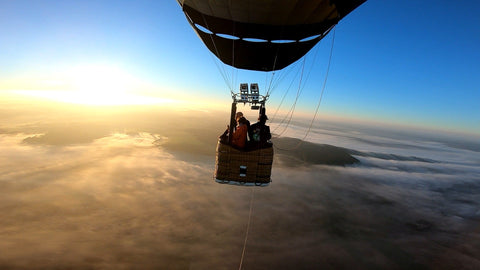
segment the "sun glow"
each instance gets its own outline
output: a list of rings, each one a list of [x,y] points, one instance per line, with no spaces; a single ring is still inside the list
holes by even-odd
[[[149,96],[140,93],[150,92],[153,87],[122,69],[116,66],[100,64],[78,66],[37,78],[36,87],[30,83],[29,88],[37,88],[34,90],[15,90],[14,92],[17,94],[63,102],[87,105],[98,105],[102,106],[117,105],[133,105],[148,104],[169,103],[176,102],[171,99]]]

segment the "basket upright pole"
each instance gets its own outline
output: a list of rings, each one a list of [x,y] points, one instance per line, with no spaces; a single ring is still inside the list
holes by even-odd
[[[231,110],[231,114],[229,130],[229,137],[228,141],[230,145],[232,142],[233,133],[234,129],[236,126],[236,121],[235,117],[236,113],[236,103],[235,100],[232,104]]]

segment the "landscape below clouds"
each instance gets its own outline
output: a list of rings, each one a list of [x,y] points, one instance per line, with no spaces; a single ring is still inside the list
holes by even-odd
[[[480,146],[478,138],[405,130],[396,130],[349,123],[319,122],[302,142],[307,127],[293,122],[282,136],[274,138],[275,152],[271,184],[267,187],[243,187],[218,184],[213,180],[216,143],[229,118],[228,107],[225,112],[159,107],[120,107],[102,108],[49,104],[32,106],[26,103],[3,104],[0,110],[0,212],[0,269],[234,269],[239,267],[252,200],[253,206],[242,269],[480,269]]]

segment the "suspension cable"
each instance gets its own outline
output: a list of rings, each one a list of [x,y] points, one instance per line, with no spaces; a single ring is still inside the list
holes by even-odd
[[[290,74],[293,70],[297,70],[297,72],[295,76],[294,77],[295,79],[298,75],[299,71],[298,67],[299,63],[298,61],[290,66],[286,67],[284,71],[283,69],[282,71],[273,81],[273,86],[271,86],[271,90],[268,95],[272,95],[274,91],[278,88],[278,85],[286,79]],[[293,79],[291,84],[293,84]]]
[[[292,86],[295,81],[295,77],[296,79],[299,74],[300,70],[301,69],[296,69],[297,71],[290,83],[288,87],[286,89],[282,97],[281,101],[277,107],[274,114],[273,113],[273,117],[271,117],[271,121],[273,122],[276,118],[276,116],[278,112],[283,104],[288,93],[289,93]],[[290,71],[293,70],[292,68]]]
[[[302,85],[302,81],[304,72],[305,63],[306,61],[305,59],[307,58],[303,58],[303,62],[302,67],[301,74],[297,91],[297,94],[293,104],[291,108],[284,119],[282,121],[273,131],[274,132],[282,125],[285,120],[285,119],[289,117],[289,118],[286,125],[283,130],[277,137],[281,136],[286,130],[288,127],[293,116],[294,111],[298,100],[300,96],[303,89],[301,83]]]
[[[252,186],[252,190],[250,203],[250,207],[248,221],[246,231],[242,253],[240,261],[239,270],[241,270],[246,249],[246,247],[248,236],[251,220],[253,210],[254,196],[254,189]]]
[[[238,74],[238,72],[236,72],[235,65],[235,41],[236,40],[232,39],[232,62],[231,66],[232,72],[232,79],[231,92],[233,92],[233,90],[237,82],[236,81],[237,78],[236,77]],[[235,33],[235,24],[233,24],[232,34],[233,33]],[[231,13],[230,16],[232,17]]]
[[[314,122],[318,114],[318,111],[322,101],[325,89],[331,64],[331,60],[332,58],[334,45],[335,37],[335,27],[333,30],[332,41],[327,68],[322,88],[319,99],[317,103],[316,109],[314,115],[314,116],[311,121],[306,133],[302,139],[297,143],[297,145],[290,149],[284,149],[277,147],[275,148],[278,149],[288,151],[292,151],[297,149],[302,145],[309,134],[312,128]],[[278,137],[281,135],[277,136]]]
[[[297,99],[299,98],[298,94],[303,92],[303,91],[310,76],[315,62],[318,54],[318,45],[315,50],[315,51],[312,63],[310,64],[310,68],[308,68],[308,72],[306,77],[305,78],[305,84],[301,86],[300,85],[298,86],[302,88],[299,92],[297,90]],[[291,107],[291,108],[279,125],[282,125],[289,116],[290,114],[290,119],[287,123],[284,129],[284,131],[287,129],[291,119],[293,115],[293,110],[295,109],[295,105]],[[287,90],[284,95],[280,104],[277,108],[276,112],[275,113],[275,117],[283,102],[292,84],[295,79],[293,79]],[[308,57],[305,55],[303,59],[305,60]],[[297,73],[294,78],[298,77],[298,70]],[[303,68],[305,67],[302,67],[302,78],[303,76]],[[278,125],[277,128],[274,129],[276,130],[279,128]],[[305,65],[305,63],[302,64]]]
[[[230,88],[230,91],[232,96],[234,95],[233,88],[233,81],[229,82],[227,72],[225,69],[225,67],[220,65],[217,61],[214,56],[210,54],[219,71],[228,87]],[[216,34],[212,32],[212,34],[209,34],[212,43],[215,49],[216,55],[220,57],[220,54],[213,38],[213,35],[217,35]],[[206,27],[210,32],[210,28],[206,19],[203,13],[201,13],[201,15]],[[194,1],[193,3],[196,7],[198,10],[198,5],[197,7]],[[232,79],[233,80],[233,76]]]
[[[321,104],[326,86],[327,81],[329,73],[333,51],[334,46],[335,36],[336,29],[334,27],[333,31],[332,40],[332,44],[330,49],[330,53],[327,68],[322,88],[318,102],[316,108],[314,116],[311,121],[308,129],[307,132],[303,138],[302,141],[304,141],[309,134],[313,125],[314,122],[317,116],[319,108]]]

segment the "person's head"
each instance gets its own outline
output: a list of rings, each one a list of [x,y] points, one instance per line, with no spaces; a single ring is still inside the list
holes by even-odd
[[[243,117],[237,118],[237,120],[238,124],[242,124],[243,125],[247,124],[247,122],[246,118],[242,116]]]
[[[264,114],[263,114],[259,116],[258,121],[261,123],[266,123],[266,122],[268,119],[268,117]]]
[[[235,118],[238,122],[238,119],[242,117],[243,117],[243,113],[241,112],[237,112]]]

